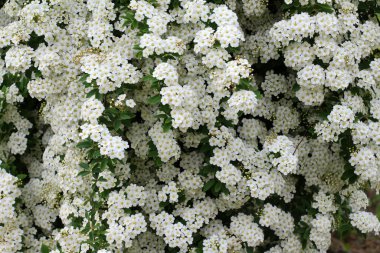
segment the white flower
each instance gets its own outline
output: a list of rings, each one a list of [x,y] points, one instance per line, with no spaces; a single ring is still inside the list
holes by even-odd
[[[378,235],[380,231],[380,222],[377,217],[373,214],[368,212],[363,211],[359,211],[351,214],[350,215],[351,224],[355,227],[359,229],[362,233],[368,233],[372,232]]]
[[[96,123],[98,118],[100,117],[105,109],[104,105],[98,100],[92,97],[93,98],[88,99],[82,106],[81,113],[82,119],[90,121],[92,123]]]
[[[134,108],[136,105],[135,101],[133,99],[129,99],[125,101],[125,104],[129,107]]]
[[[159,80],[164,80],[164,83],[168,86],[173,86],[178,84],[178,76],[176,68],[168,63],[160,63],[155,69],[153,73],[153,77],[157,78]]]

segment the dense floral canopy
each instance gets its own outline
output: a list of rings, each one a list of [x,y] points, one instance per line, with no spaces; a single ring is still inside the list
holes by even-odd
[[[341,235],[352,230],[367,234],[380,232],[380,222],[374,214],[365,211],[369,203],[365,189],[380,189],[380,8],[374,0],[176,0],[8,0],[0,6],[0,252],[103,253],[123,252],[134,253],[319,253],[328,251],[333,231]]]

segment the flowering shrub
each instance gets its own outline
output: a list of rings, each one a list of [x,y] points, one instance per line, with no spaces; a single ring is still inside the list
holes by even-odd
[[[375,0],[319,0],[315,1],[295,0],[123,0],[7,0],[0,10],[0,221],[0,252],[82,253],[86,252],[207,253],[302,253],[327,252],[333,231],[342,235],[354,229],[362,233],[380,233],[380,221],[365,209],[369,203],[364,189],[380,190],[380,28],[380,8]]]

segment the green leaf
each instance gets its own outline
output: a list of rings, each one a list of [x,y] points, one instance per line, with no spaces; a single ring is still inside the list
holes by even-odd
[[[263,97],[263,96],[260,91],[256,89],[257,90],[253,90],[253,91],[255,94],[257,99],[262,99]]]
[[[139,24],[137,20],[133,20],[130,24],[132,29],[134,29],[138,28]]]
[[[159,205],[159,207],[164,208],[168,205],[170,204],[167,202],[160,202]]]
[[[79,166],[86,170],[90,169],[89,168],[89,164],[85,163],[80,163]]]
[[[149,98],[147,101],[148,104],[153,105],[159,104],[161,101],[162,96],[160,95],[156,95],[154,96]]]
[[[92,145],[92,140],[88,139],[86,139],[82,141],[77,144],[77,147],[81,149],[86,149],[91,147]]]
[[[135,44],[133,47],[134,50],[143,50],[143,49],[139,44]],[[153,76],[150,77],[155,78]],[[143,79],[144,81],[145,76]]]
[[[244,243],[244,248],[245,246],[246,253],[254,253],[253,248],[248,246],[247,243]]]
[[[230,53],[237,53],[242,49],[239,47],[234,47],[228,46],[225,50]]]
[[[294,92],[298,92],[296,91],[300,90],[301,87],[300,86],[298,83],[295,83],[292,88],[293,93]]]
[[[158,114],[160,115],[155,115],[156,118],[161,118],[166,119],[168,116],[165,114]]]
[[[158,151],[156,147],[153,143],[154,142],[149,142],[153,144],[149,145],[150,148],[148,152],[148,156],[154,158],[154,157],[158,157]]]
[[[353,172],[349,170],[347,170],[342,174],[341,179],[344,180],[351,178],[353,176]]]
[[[92,169],[92,171],[94,174],[101,173],[102,172],[100,168],[100,164],[98,162]]]
[[[18,174],[17,177],[18,179],[22,180],[26,178],[27,176],[27,174]]]
[[[209,180],[207,183],[206,182],[202,189],[202,191],[206,192],[212,188],[216,182],[216,180],[214,179]]]
[[[223,184],[219,181],[217,181],[214,185],[214,190],[217,194],[218,193],[221,191]]]
[[[86,73],[82,75],[79,80],[81,83],[85,83],[87,78],[91,75],[88,74]]]
[[[159,80],[157,79],[151,75],[147,75],[143,77],[142,80],[146,82],[155,82]]]
[[[171,0],[170,2],[169,9],[175,9],[179,7],[180,7],[180,1],[178,0]]]
[[[165,114],[170,115],[171,111],[171,109],[169,105],[168,104],[164,105],[161,104],[159,107],[159,110],[165,113]]]
[[[87,234],[90,230],[91,229],[90,226],[90,222],[87,222],[86,226],[80,231],[84,234]]]
[[[334,8],[327,4],[325,4],[317,3],[316,5],[315,3],[315,8],[319,11],[324,12],[331,13],[335,12]]]
[[[133,112],[126,111],[120,114],[120,119],[125,120],[135,118],[135,114],[131,113]]]
[[[40,70],[36,69],[34,71],[35,77],[39,78],[42,77],[42,72]],[[89,74],[85,74],[88,75],[89,77]]]
[[[343,224],[342,224],[339,229],[339,232],[343,232],[342,233],[346,231],[349,231],[351,229],[351,225],[347,223]]]
[[[171,118],[167,117],[164,121],[162,125],[162,126],[164,132],[168,132],[172,127],[172,122]]]
[[[349,222],[344,222],[344,220],[340,220],[342,221],[337,229],[338,234],[341,239],[349,233],[353,227],[352,226]],[[343,219],[345,218],[343,217],[342,217]]]
[[[99,93],[98,91],[95,95],[95,98],[99,100],[103,100],[104,95]]]
[[[171,125],[163,125],[162,128],[163,128],[163,132],[165,132],[165,133],[169,131],[171,129]]]
[[[358,178],[358,175],[356,175],[355,170],[355,169],[352,165],[347,162],[345,166],[344,165],[344,170],[345,170],[341,177],[342,180],[348,180],[351,184],[355,182]]]
[[[234,125],[232,121],[230,120],[225,119],[227,118],[223,118],[225,117],[221,115],[217,117],[217,121],[216,126],[219,127],[223,126],[230,127],[234,127]]]
[[[257,99],[261,99],[263,96],[260,91],[259,91],[257,87],[252,86],[252,80],[249,78],[243,78],[241,80],[240,78],[239,84],[236,86],[236,90],[247,90],[251,91],[255,93]]]
[[[71,222],[70,224],[75,228],[80,228],[82,226],[83,218],[81,217],[71,217]]]
[[[216,166],[209,164],[207,165],[200,169],[200,170],[199,174],[203,176],[207,176],[210,173],[215,174],[218,169]]]
[[[91,171],[85,170],[81,171],[80,171],[77,176],[82,176],[83,177],[91,173]]]
[[[149,27],[147,23],[143,22],[139,22],[138,25],[139,33],[138,31],[138,36],[141,36],[149,32]]]
[[[88,98],[94,96],[95,96],[99,93],[98,89],[94,89],[92,90],[88,93],[87,93],[86,97]]]
[[[107,111],[107,113],[115,117],[118,115],[119,111],[115,108],[108,108],[104,111]]]
[[[100,168],[102,172],[103,171],[106,169],[107,169],[108,165],[108,163],[107,159],[103,159],[101,162]]]
[[[169,53],[165,53],[161,55],[160,54],[160,58],[165,61],[170,60],[176,60],[179,55],[177,54]]]
[[[101,182],[107,182],[107,178],[106,180],[105,178],[101,176],[101,177],[98,178],[98,181]]]
[[[92,151],[89,155],[90,158],[95,159],[101,156],[100,151],[101,150],[95,149],[97,150],[92,150]]]
[[[138,21],[136,20],[134,15],[135,15],[134,11],[126,9],[123,16],[122,17],[124,20],[123,26],[126,26],[131,25],[131,28],[134,29],[137,27]]]
[[[230,193],[230,192],[224,183],[222,186],[222,188],[221,192],[225,194],[225,195],[229,195]]]
[[[161,167],[163,162],[161,160],[158,156],[154,158],[154,162],[157,167]]]
[[[349,182],[350,184],[354,184],[357,180],[359,177],[359,176],[355,174],[355,175],[350,178],[349,177]]]
[[[151,87],[152,89],[160,91],[163,85],[162,82],[157,80],[158,81],[155,81],[151,83]]]
[[[159,6],[157,0],[148,0],[146,1],[155,7],[158,7]]]
[[[138,51],[135,56],[136,56],[137,59],[142,59],[143,57],[143,52],[142,51]]]
[[[50,251],[50,249],[47,245],[43,244],[41,246],[41,253],[49,253]]]
[[[114,128],[116,131],[120,129],[121,129],[121,121],[119,120],[115,120],[114,123]]]
[[[310,231],[311,230],[309,226],[306,222],[302,221],[300,221],[298,225],[297,225],[295,229],[295,233],[298,234],[299,238],[300,238],[303,249],[307,246],[307,243],[309,239]]]
[[[251,80],[248,78],[241,78],[237,86],[236,87],[237,90],[250,90],[252,89]]]
[[[178,199],[178,203],[182,203],[186,200],[186,196],[184,191],[181,191],[177,194],[179,195]]]
[[[213,150],[213,148],[209,143],[209,138],[207,137],[203,139],[202,138],[198,151],[199,149],[199,152],[203,153],[207,153]]]
[[[375,13],[376,19],[377,17],[378,22],[380,22],[380,12],[376,12],[378,13]]]

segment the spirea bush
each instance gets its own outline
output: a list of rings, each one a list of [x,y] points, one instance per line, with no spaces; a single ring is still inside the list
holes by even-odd
[[[367,189],[380,190],[380,8],[375,0],[240,0],[10,0],[1,3],[0,16],[0,252],[85,253],[175,253],[319,253],[328,251],[333,233],[340,237],[354,230],[361,234],[380,233],[380,222],[374,214],[366,211],[369,201],[365,193]]]

